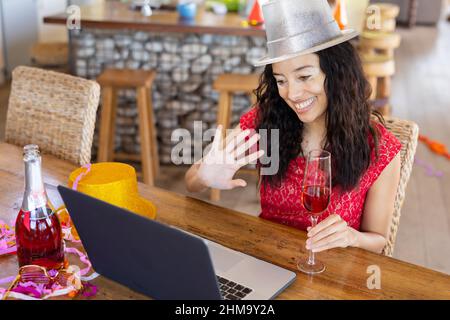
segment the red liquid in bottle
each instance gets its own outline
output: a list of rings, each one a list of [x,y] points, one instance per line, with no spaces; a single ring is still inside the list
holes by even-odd
[[[311,186],[305,186],[303,192],[303,204],[306,209],[313,215],[318,215],[322,213],[327,207],[329,203],[330,199],[330,191],[328,187],[318,186],[313,185]]]
[[[39,208],[32,212],[21,210],[17,216],[15,233],[16,231],[17,254],[19,262],[19,266],[28,265],[39,265],[48,269],[58,269],[63,266],[64,260],[64,250],[61,229],[57,215],[47,208],[47,213],[43,213],[44,208]]]
[[[18,262],[20,267],[27,265],[38,265],[50,269],[58,269],[64,265],[64,247],[60,223],[56,214],[50,209],[51,205],[48,199],[44,184],[42,177],[41,160],[38,145],[25,145],[24,150],[25,180],[25,188],[23,200],[21,208],[16,220],[16,238]]]

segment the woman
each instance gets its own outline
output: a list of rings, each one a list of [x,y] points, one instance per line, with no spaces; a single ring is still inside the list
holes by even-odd
[[[329,8],[317,1],[284,0],[271,2],[263,7],[267,33],[269,57],[263,59],[257,64],[265,66],[257,91],[257,105],[241,117],[240,123],[228,136],[222,149],[221,130],[219,126],[210,152],[203,159],[192,166],[186,174],[187,190],[197,192],[209,187],[227,189],[246,186],[246,182],[241,179],[233,180],[233,176],[240,167],[262,156],[265,150],[259,150],[246,156],[245,152],[258,142],[259,135],[255,134],[245,142],[250,129],[279,129],[279,171],[274,175],[260,176],[261,212],[260,217],[309,231],[306,248],[318,252],[337,247],[358,247],[375,252],[381,253],[386,243],[394,206],[395,196],[400,174],[400,143],[383,125],[372,116],[369,104],[370,88],[364,76],[357,52],[348,41],[355,33],[337,31],[332,23],[311,28],[311,21],[291,31],[298,21],[297,8],[304,18],[309,11],[315,23],[332,20]],[[308,217],[301,203],[301,189],[305,165],[305,157],[312,149],[326,149],[332,154],[333,186],[328,210],[320,216],[319,223],[313,229],[309,228]],[[328,35],[319,41],[314,41],[318,36],[317,32],[304,30],[319,30]],[[286,36],[278,31],[287,25]],[[266,150],[271,150],[269,138]],[[280,20],[280,12],[286,15]],[[296,44],[303,41],[299,48]],[[285,5],[291,5],[287,11]]]

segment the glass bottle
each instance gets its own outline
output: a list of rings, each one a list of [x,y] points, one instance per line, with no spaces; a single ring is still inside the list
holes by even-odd
[[[64,263],[64,247],[60,223],[56,214],[52,208],[47,195],[42,177],[41,166],[41,158],[38,145],[28,145],[24,147],[25,183],[25,188],[22,205],[16,220],[16,238],[18,262],[20,267],[27,265],[38,265],[49,269],[58,269],[62,267]]]

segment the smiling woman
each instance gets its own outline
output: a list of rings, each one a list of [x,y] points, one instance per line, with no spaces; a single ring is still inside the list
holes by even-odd
[[[314,149],[329,149],[333,155],[334,183],[348,190],[355,187],[363,172],[368,168],[370,161],[370,147],[367,139],[369,131],[373,136],[375,149],[377,149],[378,139],[374,123],[369,122],[371,114],[368,98],[370,94],[370,87],[365,79],[357,52],[349,42],[344,43],[310,54],[300,56],[266,66],[261,78],[261,83],[257,90],[259,115],[258,120],[258,129],[278,128],[288,136],[280,141],[280,170],[275,176],[263,176],[263,182],[269,182],[274,185],[280,183],[284,178],[290,161],[299,156],[304,156]]]
[[[368,98],[370,94],[369,86],[364,77],[358,55],[350,43],[345,42],[317,52],[299,56],[272,64],[266,65],[257,93],[258,105],[242,117],[240,125],[242,130],[252,128],[257,130],[275,128],[280,130],[279,152],[280,168],[276,175],[261,177],[261,217],[306,230],[309,224],[308,216],[300,201],[302,195],[301,184],[306,163],[305,156],[312,149],[326,149],[332,154],[333,186],[329,208],[321,218],[322,222],[309,232],[307,247],[317,252],[335,247],[358,246],[377,252],[382,251],[389,229],[400,166],[398,153],[401,146],[398,140],[386,130],[377,114],[372,118]],[[268,138],[266,150],[271,150],[271,139]]]
[[[222,150],[221,132],[219,127],[211,152],[202,160],[192,166],[186,174],[188,190],[199,191],[209,187],[224,189],[246,186],[246,182],[241,179],[232,180],[235,172],[251,158],[255,159],[263,156],[274,157],[270,154],[272,139],[267,139],[246,158],[241,151],[248,150],[257,143],[259,136],[255,135],[244,143],[246,134],[253,129],[270,134],[275,128],[279,134],[279,169],[274,175],[261,175],[266,165],[262,160],[258,165],[260,176],[261,213],[260,217],[308,231],[307,249],[317,252],[337,247],[355,246],[379,253],[386,244],[394,207],[394,202],[400,174],[400,142],[384,127],[382,116],[372,112],[369,105],[370,87],[364,76],[360,60],[355,48],[347,41],[358,34],[351,30],[341,31],[332,17],[327,1],[286,0],[268,2],[263,8],[266,24],[268,55],[258,61],[256,65],[265,67],[256,91],[257,101],[255,107],[241,117],[240,124],[227,138]],[[306,163],[305,154],[314,149],[322,149],[331,153],[332,187],[328,209],[319,219],[318,225],[309,230],[308,213],[302,205],[302,184]],[[234,159],[236,163],[222,163],[211,160]]]

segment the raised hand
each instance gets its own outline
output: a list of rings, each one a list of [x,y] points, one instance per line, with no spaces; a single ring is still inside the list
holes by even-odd
[[[261,137],[256,133],[245,142],[245,138],[250,134],[250,130],[246,130],[242,131],[236,130],[226,138],[226,145],[223,147],[222,126],[218,126],[216,130],[215,136],[210,150],[205,157],[201,160],[197,175],[205,186],[217,189],[225,190],[232,189],[236,187],[246,187],[246,182],[242,179],[232,179],[238,169],[258,159],[265,153],[262,149],[245,156],[246,151],[256,144]]]

